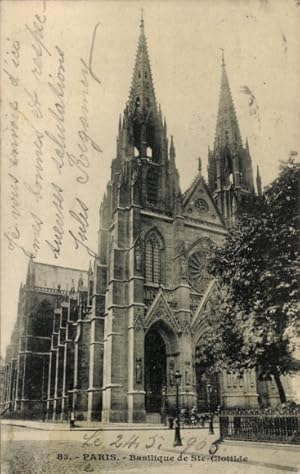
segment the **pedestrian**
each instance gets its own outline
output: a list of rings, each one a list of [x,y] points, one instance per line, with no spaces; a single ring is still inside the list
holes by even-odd
[[[70,420],[70,429],[74,428],[75,426],[75,416],[74,411],[71,411]]]

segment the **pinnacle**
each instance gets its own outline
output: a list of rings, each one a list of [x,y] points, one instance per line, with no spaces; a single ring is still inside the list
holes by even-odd
[[[170,157],[173,158],[175,157],[175,148],[174,144],[173,135],[171,135],[170,138]]]
[[[198,171],[201,176],[202,173],[202,161],[200,156],[199,155],[198,162]]]

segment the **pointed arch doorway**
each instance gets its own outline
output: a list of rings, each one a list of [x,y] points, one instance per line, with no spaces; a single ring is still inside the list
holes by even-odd
[[[147,413],[159,413],[161,410],[163,402],[163,389],[167,383],[167,355],[166,346],[158,328],[155,324],[148,332],[145,337],[145,390],[146,394],[145,399],[145,408]]]

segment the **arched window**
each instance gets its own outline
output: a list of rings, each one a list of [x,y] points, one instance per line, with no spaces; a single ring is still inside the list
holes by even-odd
[[[153,230],[146,236],[145,245],[145,275],[146,283],[154,283],[158,284],[162,282],[163,257],[164,255],[164,244],[163,239],[159,233],[155,230]]]
[[[146,156],[150,158],[152,158],[152,148],[148,146],[146,149]]]

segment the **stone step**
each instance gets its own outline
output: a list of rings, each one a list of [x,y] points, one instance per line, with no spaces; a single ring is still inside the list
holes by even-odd
[[[161,414],[159,413],[146,413],[146,423],[161,424]]]

